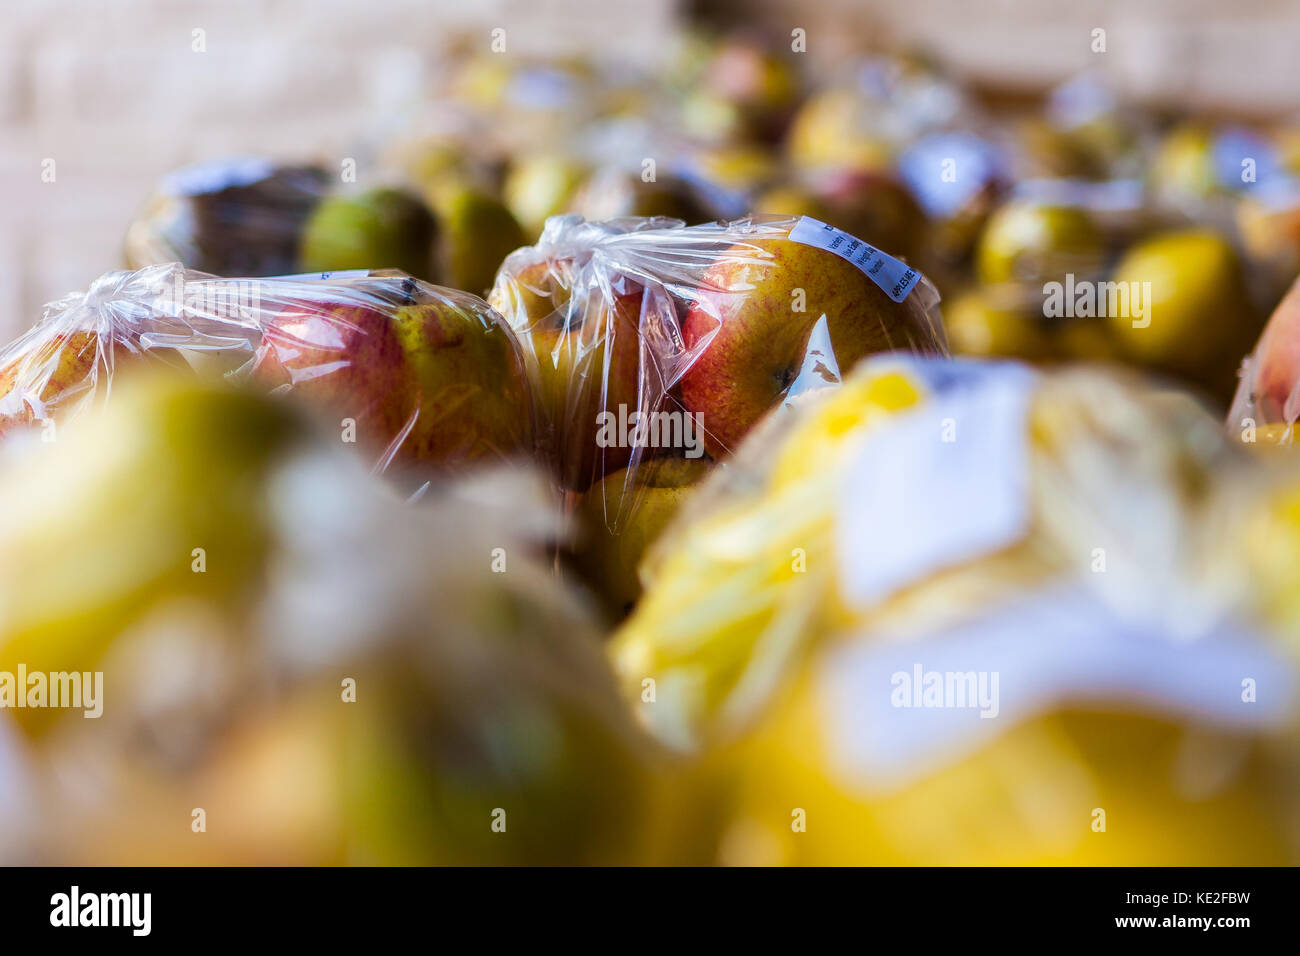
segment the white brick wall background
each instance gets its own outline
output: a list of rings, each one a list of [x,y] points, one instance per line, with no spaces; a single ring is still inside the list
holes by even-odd
[[[252,152],[294,159],[351,155],[419,101],[438,68],[439,54],[461,37],[486,40],[493,26],[507,28],[511,53],[600,52],[614,60],[649,64],[665,51],[677,12],[678,0],[192,0],[7,0],[0,11],[0,338],[7,340],[35,319],[39,305],[119,265],[122,230],[151,185],[167,170],[198,159]],[[1145,97],[1267,115],[1300,108],[1295,56],[1300,46],[1300,4],[1287,0],[1004,0],[825,0],[816,3],[744,0],[728,18],[739,25],[765,21],[787,32],[792,24],[809,30],[809,54],[820,62],[863,40],[878,45],[892,37],[921,41],[964,71],[984,80],[1040,86],[1098,61],[1087,46],[1094,25],[1108,29],[1106,69],[1127,88]],[[41,162],[56,160],[56,182],[41,183]],[[205,29],[207,53],[192,52],[192,30]]]
[[[0,10],[0,336],[6,341],[37,318],[40,304],[88,283],[103,271],[120,267],[122,235],[126,224],[154,183],[168,170],[195,160],[250,152],[292,159],[321,158],[336,166],[338,157],[365,155],[358,147],[385,127],[385,119],[417,104],[437,70],[439,54],[459,38],[481,38],[485,47],[495,26],[507,28],[509,53],[579,52],[599,48],[627,62],[646,62],[656,55],[672,23],[672,0],[643,0],[619,4],[601,0],[316,0],[6,0]],[[55,159],[56,182],[41,182],[42,160]],[[206,53],[192,51],[192,30],[205,29]]]

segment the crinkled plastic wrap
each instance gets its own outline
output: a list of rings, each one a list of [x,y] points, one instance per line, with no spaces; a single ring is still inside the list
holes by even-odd
[[[142,374],[21,468],[0,467],[0,593],[7,611],[0,627],[0,695],[0,861],[69,864],[241,864],[616,863],[635,858],[640,816],[650,798],[652,750],[621,705],[590,613],[550,570],[550,554],[558,533],[549,490],[539,476],[500,468],[479,473],[471,483],[440,485],[413,508],[292,406],[245,387]]]
[[[946,349],[937,292],[916,269],[810,217],[762,217],[690,227],[673,220],[628,218],[596,223],[569,216],[551,218],[539,243],[509,256],[488,299],[518,334],[538,387],[544,446],[549,448],[562,487],[583,497],[577,503],[592,530],[592,564],[621,606],[635,595],[635,558],[686,488],[731,452],[768,411],[804,392],[836,383],[860,358],[886,350],[942,355]]]
[[[1300,851],[1288,821],[1295,796],[1296,660],[1286,641],[1251,607],[1249,582],[1224,542],[1232,538],[1225,502],[1237,499],[1254,462],[1223,439],[1214,421],[1191,400],[1113,373],[1080,368],[1040,374],[1019,365],[880,356],[861,366],[840,389],[809,397],[796,415],[774,417],[687,504],[646,560],[643,601],[609,646],[628,699],[654,734],[696,763],[700,794],[721,818],[716,859],[752,863],[1294,863]]]
[[[129,269],[179,261],[191,269],[222,276],[275,276],[299,271],[299,244],[304,225],[329,188],[329,178],[324,170],[313,166],[278,165],[265,159],[251,157],[211,161],[190,166],[166,176],[127,229],[124,258]]]
[[[223,371],[268,390],[291,395],[322,414],[344,443],[361,447],[380,470],[439,470],[533,454],[533,407],[526,367],[515,336],[499,315],[475,296],[421,282],[399,273],[354,272],[258,279],[225,279],[186,270],[176,263],[102,276],[85,294],[74,294],[47,306],[40,323],[0,354],[0,432],[67,420],[110,393],[115,378],[137,364],[176,364]]]

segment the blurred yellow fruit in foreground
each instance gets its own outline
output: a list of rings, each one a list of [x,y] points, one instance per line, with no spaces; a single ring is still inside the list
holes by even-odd
[[[1187,397],[1146,388],[1129,376],[1075,368],[1033,376],[1020,366],[883,357],[861,365],[847,381],[771,418],[742,446],[727,471],[708,480],[659,542],[643,601],[609,646],[627,698],[642,720],[690,769],[685,827],[713,820],[714,861],[743,864],[1154,864],[1295,862],[1300,848],[1287,823],[1299,781],[1293,757],[1297,687],[1294,660],[1243,607],[1239,561],[1222,553],[1217,504],[1252,463],[1234,452],[1214,420]],[[862,583],[868,556],[892,576]]]
[[[550,498],[530,475],[481,470],[469,484],[431,487],[417,505],[401,500],[330,437],[318,434],[285,402],[218,383],[145,377],[60,431],[57,442],[8,465],[2,478],[0,562],[0,695],[16,672],[102,672],[98,717],[85,720],[83,708],[4,704],[0,721],[30,731],[19,738],[37,778],[21,828],[35,845],[34,861],[91,864],[202,863],[626,863],[648,853],[640,824],[658,788],[650,746],[622,707],[590,613],[552,574]],[[196,806],[206,812],[206,829],[191,829]],[[0,861],[13,860],[0,833]]]

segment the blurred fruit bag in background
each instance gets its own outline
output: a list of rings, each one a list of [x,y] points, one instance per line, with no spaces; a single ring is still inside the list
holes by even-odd
[[[437,287],[397,273],[373,274],[366,271],[259,279],[218,278],[171,265],[106,274],[87,291],[50,304],[38,325],[0,354],[0,429],[47,428],[71,419],[91,404],[107,398],[116,378],[141,365],[169,365],[248,379],[266,391],[286,393],[317,411],[346,443],[361,447],[378,470],[417,478],[479,463],[525,460],[534,452],[533,404],[527,370],[513,333],[485,302],[467,293]]]
[[[1294,863],[1300,856],[1295,827],[1297,700],[1295,615],[1278,613],[1278,582],[1248,571],[1262,562],[1239,514],[1262,484],[1253,459],[1242,456],[1194,401],[1112,373],[1081,369],[1038,374],[1016,365],[890,358],[867,361],[840,388],[807,396],[794,413],[771,418],[686,505],[646,560],[644,599],[610,646],[629,701],[647,726],[691,765],[699,801],[718,822],[716,860],[751,863]],[[1300,482],[1294,467],[1282,491]]]

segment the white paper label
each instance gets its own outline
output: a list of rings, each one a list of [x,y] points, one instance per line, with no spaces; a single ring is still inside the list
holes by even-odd
[[[788,238],[793,241],[829,251],[858,267],[894,301],[901,303],[922,278],[922,274],[917,270],[843,231],[808,216],[802,216],[790,232]]]
[[[1029,522],[1026,416],[1035,375],[1029,369],[1010,363],[983,364],[956,361],[904,362],[933,388],[924,404],[870,430],[846,469],[838,503],[837,541],[843,593],[854,606],[870,606],[931,573],[997,551],[1023,537]]]
[[[1279,653],[1245,628],[1227,621],[1213,626],[1196,640],[1184,641],[1120,616],[1083,583],[1066,580],[1056,587],[989,608],[957,624],[929,633],[867,633],[838,643],[820,666],[819,685],[832,764],[840,780],[867,791],[888,791],[936,771],[983,746],[1013,726],[1071,703],[1136,713],[1154,713],[1249,730],[1282,726],[1291,718],[1297,694],[1296,678]],[[1257,682],[1257,701],[1243,705],[1241,681],[1248,676]]]

